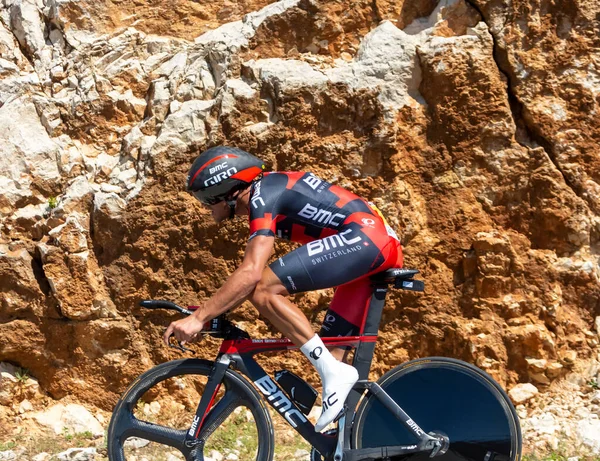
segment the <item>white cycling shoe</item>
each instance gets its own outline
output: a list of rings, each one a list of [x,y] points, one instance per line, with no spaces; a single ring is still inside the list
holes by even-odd
[[[346,398],[359,377],[358,372],[353,366],[340,362],[338,362],[339,369],[335,373],[328,373],[327,382],[323,382],[322,404],[323,406],[321,415],[315,426],[315,431],[320,432],[334,420],[342,410],[345,402]]]

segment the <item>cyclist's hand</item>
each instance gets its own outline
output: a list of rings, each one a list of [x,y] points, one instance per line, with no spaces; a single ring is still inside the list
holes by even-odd
[[[203,324],[196,316],[192,315],[188,317],[171,323],[167,329],[163,337],[164,343],[169,347],[169,337],[174,336],[182,344],[196,341],[203,326]]]

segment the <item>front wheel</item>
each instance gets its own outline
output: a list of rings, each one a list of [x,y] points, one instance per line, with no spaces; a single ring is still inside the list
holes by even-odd
[[[488,374],[468,363],[453,359],[440,357],[413,360],[393,369],[380,378],[378,383],[424,432],[443,433],[449,437],[450,444],[446,453],[434,458],[443,461],[519,461],[521,453],[522,443],[519,421],[514,407],[505,392]],[[418,442],[417,438],[379,402],[375,395],[369,394],[357,409],[352,437],[353,448],[372,448],[386,446],[411,445]],[[393,460],[429,461],[429,451],[415,454],[395,456]]]
[[[200,443],[194,446],[186,446],[185,441],[186,434],[195,423],[194,416],[214,363],[197,359],[184,359],[161,364],[140,376],[123,395],[115,407],[107,433],[109,461],[132,461],[136,459],[202,461],[206,459],[233,459],[263,461],[271,461],[273,457],[274,437],[271,418],[260,396],[246,379],[232,370],[227,370],[202,427],[199,437]]]

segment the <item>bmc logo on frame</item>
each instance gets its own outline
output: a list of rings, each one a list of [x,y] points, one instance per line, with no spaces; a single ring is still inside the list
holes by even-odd
[[[279,413],[283,415],[288,422],[294,427],[297,427],[297,422],[291,418],[295,416],[299,423],[303,423],[307,422],[307,419],[301,412],[294,408],[292,403],[282,391],[277,386],[269,376],[266,375],[253,382],[266,397],[268,400]]]
[[[189,435],[193,437],[197,436],[196,435],[195,433],[198,426],[198,424],[200,421],[200,417],[196,416],[195,415],[193,422],[189,431],[188,432]]]

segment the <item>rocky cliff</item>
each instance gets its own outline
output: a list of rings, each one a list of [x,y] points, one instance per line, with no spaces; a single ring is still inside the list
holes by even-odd
[[[543,390],[581,364],[598,358],[600,302],[598,255],[600,248],[600,3],[593,0],[497,0],[341,1],[285,0],[278,2],[107,0],[1,0],[0,19],[0,361],[27,368],[49,399],[73,398],[108,411],[129,382],[149,366],[178,356],[160,345],[160,333],[173,316],[140,310],[136,301],[145,298],[168,299],[183,305],[197,304],[211,295],[240,261],[248,234],[246,222],[236,221],[220,226],[183,190],[187,168],[201,149],[224,143],[241,147],[263,158],[270,169],[308,170],[374,201],[402,237],[407,267],[419,269],[427,286],[424,294],[391,293],[384,316],[374,367],[374,376],[408,359],[430,355],[454,356],[482,367],[507,388],[530,382]],[[327,290],[295,298],[317,328],[332,293]],[[275,333],[248,304],[231,315],[255,336]],[[198,356],[213,357],[215,342],[199,344]],[[300,370],[296,355],[287,359],[290,370]],[[10,419],[10,405],[5,401],[4,417]]]

